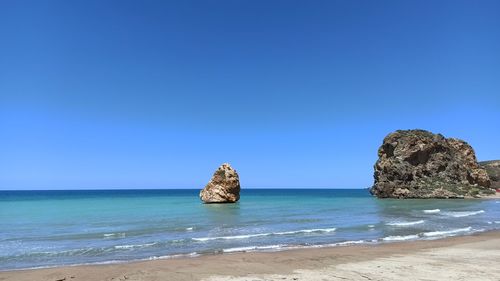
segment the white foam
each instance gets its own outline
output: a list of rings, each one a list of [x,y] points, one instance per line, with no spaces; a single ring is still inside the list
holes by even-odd
[[[426,210],[423,210],[424,213],[428,214],[432,214],[439,213],[440,211],[440,209],[430,209]]]
[[[419,235],[408,235],[404,236],[390,236],[382,238],[383,241],[402,241],[418,239],[419,237]]]
[[[271,234],[273,235],[285,235],[290,234],[307,233],[324,232],[332,232],[336,230],[336,228],[327,228],[323,229],[307,229],[294,231],[282,232],[277,232]]]
[[[241,239],[245,239],[249,238],[256,237],[271,235],[271,233],[261,233],[263,234],[258,234],[240,235],[230,236],[212,237],[207,237],[195,238],[191,238],[195,241],[202,241],[200,242],[215,240],[222,240]]]
[[[124,237],[127,235],[124,233],[106,233],[102,235],[106,238],[115,237]]]
[[[119,245],[113,247],[116,249],[127,249],[140,248],[149,247],[154,245],[157,243],[145,243],[147,244],[142,244],[124,245]]]
[[[215,240],[223,240],[242,239],[246,239],[250,238],[267,236],[278,235],[290,235],[302,233],[315,233],[328,232],[332,232],[336,230],[336,228],[326,228],[324,229],[306,229],[294,231],[279,232],[263,233],[253,234],[241,235],[229,236],[211,237],[191,238],[195,241],[202,241],[200,242]]]
[[[170,259],[186,257],[196,257],[201,255],[196,252],[191,252],[193,253],[185,254],[179,254],[160,256],[154,256],[143,259],[140,260],[153,260]]]
[[[243,247],[239,247],[224,249],[223,250],[224,253],[241,252],[257,251],[262,250],[277,250],[282,248],[284,246],[282,245],[271,245],[267,246],[255,246]]]
[[[424,220],[418,220],[420,221],[404,222],[391,222],[386,224],[386,225],[393,226],[410,226],[424,223]]]
[[[184,230],[188,231],[191,231],[195,228],[191,227],[189,227]]]
[[[354,240],[352,241],[348,241],[340,242],[332,244],[327,245],[329,246],[345,246],[359,244],[364,244],[368,242],[364,240]]]
[[[472,230],[472,227],[465,227],[467,228],[462,228],[449,230],[445,231],[439,231],[427,232],[423,233],[423,236],[427,237],[446,236],[450,236],[454,235],[458,233],[464,232],[468,232]]]
[[[480,210],[478,211],[471,211],[453,212],[447,212],[443,213],[444,215],[458,218],[459,217],[464,217],[471,216],[483,213],[485,212],[484,210]]]

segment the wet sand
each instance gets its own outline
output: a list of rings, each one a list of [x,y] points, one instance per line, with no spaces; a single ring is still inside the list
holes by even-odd
[[[76,266],[0,272],[0,281],[33,281],[37,280],[50,281],[137,280],[232,280],[236,281],[281,280],[311,281],[315,280],[500,280],[500,230],[468,236],[447,238],[439,240],[392,243],[373,245],[359,245],[338,247],[290,250],[278,252],[254,253],[239,253],[203,256],[199,257],[149,261],[120,264]]]

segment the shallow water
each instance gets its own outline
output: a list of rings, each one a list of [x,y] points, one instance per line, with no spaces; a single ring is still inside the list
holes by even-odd
[[[0,269],[12,269],[88,263],[102,263],[146,259],[166,258],[181,255],[194,255],[244,251],[265,251],[299,247],[314,247],[438,238],[472,233],[500,228],[500,200],[379,200],[370,196],[367,190],[301,189],[244,189],[241,195],[241,201],[235,204],[202,204],[198,198],[198,190],[118,190],[96,191],[0,191]]]

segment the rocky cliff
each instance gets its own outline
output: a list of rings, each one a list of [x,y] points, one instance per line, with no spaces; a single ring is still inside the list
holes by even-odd
[[[481,167],[483,167],[486,171],[490,179],[491,183],[491,187],[496,189],[500,189],[500,160],[493,160],[491,161],[487,161],[481,162],[479,163]]]
[[[452,138],[446,138],[440,134],[436,134],[423,130],[399,130],[386,136],[378,152],[378,159],[374,167],[374,184],[370,191],[374,195],[381,198],[455,198],[478,197],[495,192],[490,188],[490,180],[485,169],[479,166],[474,151],[470,145],[464,141]]]
[[[228,163],[224,163],[216,170],[208,184],[200,192],[200,199],[205,203],[233,203],[239,200],[240,196],[240,186],[239,177],[237,173]]]

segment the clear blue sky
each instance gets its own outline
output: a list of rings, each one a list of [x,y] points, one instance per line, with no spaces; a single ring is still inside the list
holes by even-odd
[[[372,185],[377,150],[385,135],[396,129],[421,128],[466,140],[474,147],[480,160],[500,159],[500,1],[289,1],[232,0],[228,1],[38,1],[0,0],[0,189],[123,188],[202,188],[220,163],[229,162],[239,171],[242,187],[307,187],[362,188]]]

